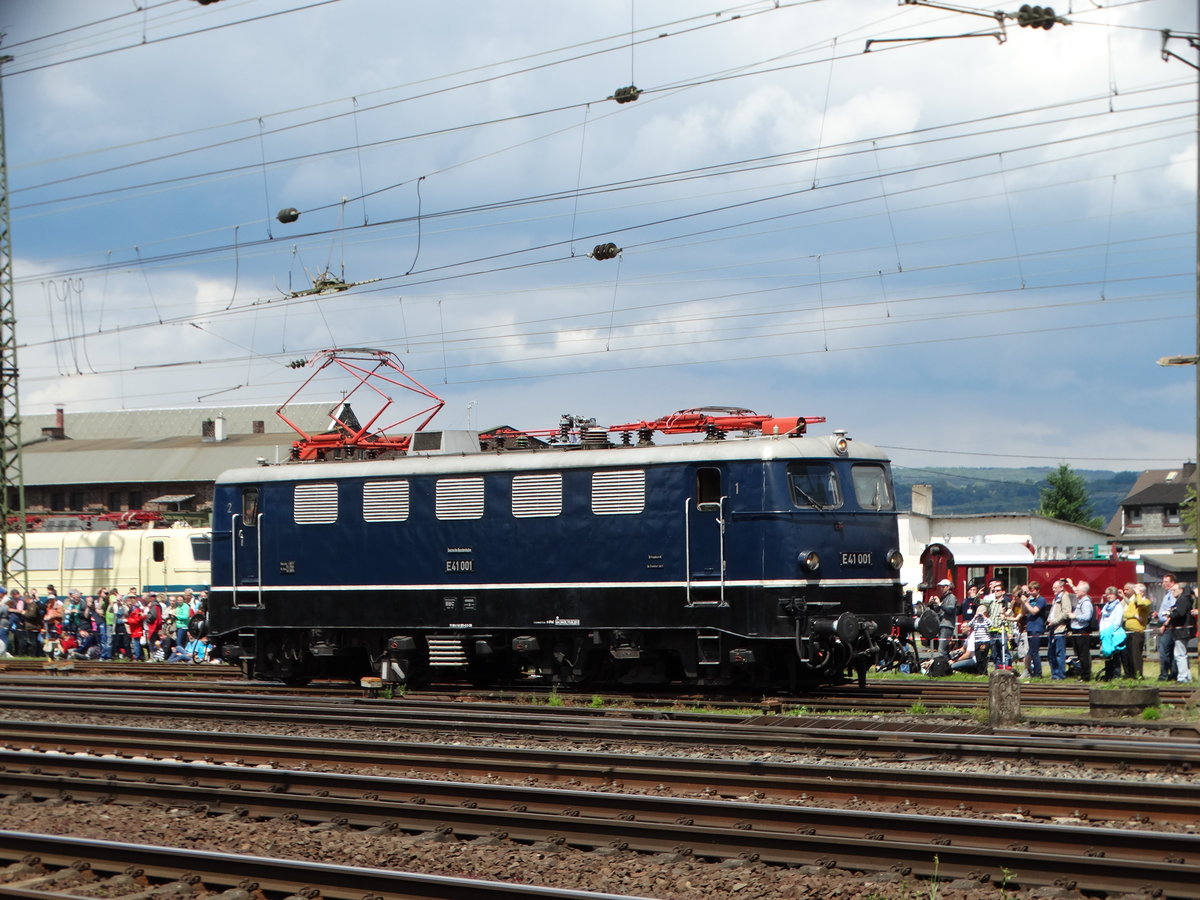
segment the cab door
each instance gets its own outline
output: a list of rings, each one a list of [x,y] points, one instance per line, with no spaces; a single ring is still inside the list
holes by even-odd
[[[240,511],[232,517],[231,568],[233,575],[234,606],[261,606],[261,585],[260,581],[261,557],[260,535],[262,519],[260,491],[259,487],[247,487],[242,489]]]
[[[685,501],[686,579],[686,604],[724,604],[725,568],[726,494],[724,488],[724,474],[720,468],[706,466],[695,469],[693,492]]]
[[[169,590],[169,583],[167,567],[167,541],[166,536],[150,532],[148,537],[150,548],[150,552],[146,564],[147,568],[143,575],[142,584],[144,590],[153,590],[163,592]]]

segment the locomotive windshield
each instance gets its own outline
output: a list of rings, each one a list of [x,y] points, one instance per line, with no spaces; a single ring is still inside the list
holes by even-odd
[[[788,472],[789,482],[793,505],[800,507],[807,507],[821,510],[841,507],[843,502],[838,479],[832,464],[823,462],[797,462],[789,465]]]
[[[861,508],[876,510],[890,510],[894,508],[894,501],[886,469],[880,464],[855,464],[852,468],[852,478],[857,502]]]

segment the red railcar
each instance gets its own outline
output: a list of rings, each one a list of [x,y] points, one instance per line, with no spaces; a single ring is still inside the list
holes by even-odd
[[[1042,560],[1036,558],[1036,549],[1031,543],[1027,543],[957,544],[930,543],[921,554],[922,580],[919,589],[926,599],[934,594],[939,581],[947,578],[953,583],[955,595],[961,599],[971,584],[984,586],[993,579],[1002,580],[1007,589],[1036,580],[1041,586],[1044,596],[1049,596],[1053,581],[1066,576],[1073,582],[1086,581],[1090,586],[1090,596],[1101,597],[1105,588],[1144,580],[1139,561],[1121,557],[1114,552],[1107,558],[1091,559]]]

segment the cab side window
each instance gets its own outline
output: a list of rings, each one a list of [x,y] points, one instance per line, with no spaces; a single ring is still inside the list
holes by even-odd
[[[852,466],[852,477],[856,500],[861,508],[874,510],[894,510],[894,500],[887,471],[883,465],[859,463]]]
[[[837,474],[832,464],[827,462],[796,462],[788,466],[789,488],[793,505],[800,508],[825,509],[840,508],[843,504],[843,498]]]

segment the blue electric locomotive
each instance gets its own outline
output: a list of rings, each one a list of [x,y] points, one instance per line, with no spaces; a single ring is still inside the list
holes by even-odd
[[[529,678],[564,683],[739,685],[792,689],[864,674],[904,623],[897,519],[888,460],[880,450],[844,435],[805,436],[807,420],[755,417],[760,433],[738,435],[709,423],[705,440],[656,446],[646,426],[614,447],[605,429],[586,429],[555,444],[522,435],[419,431],[403,454],[393,458],[295,462],[226,472],[217,481],[214,501],[210,630],[227,660],[240,664],[249,676],[299,683],[321,675],[378,675],[391,683],[471,679],[474,683],[512,683]]]

